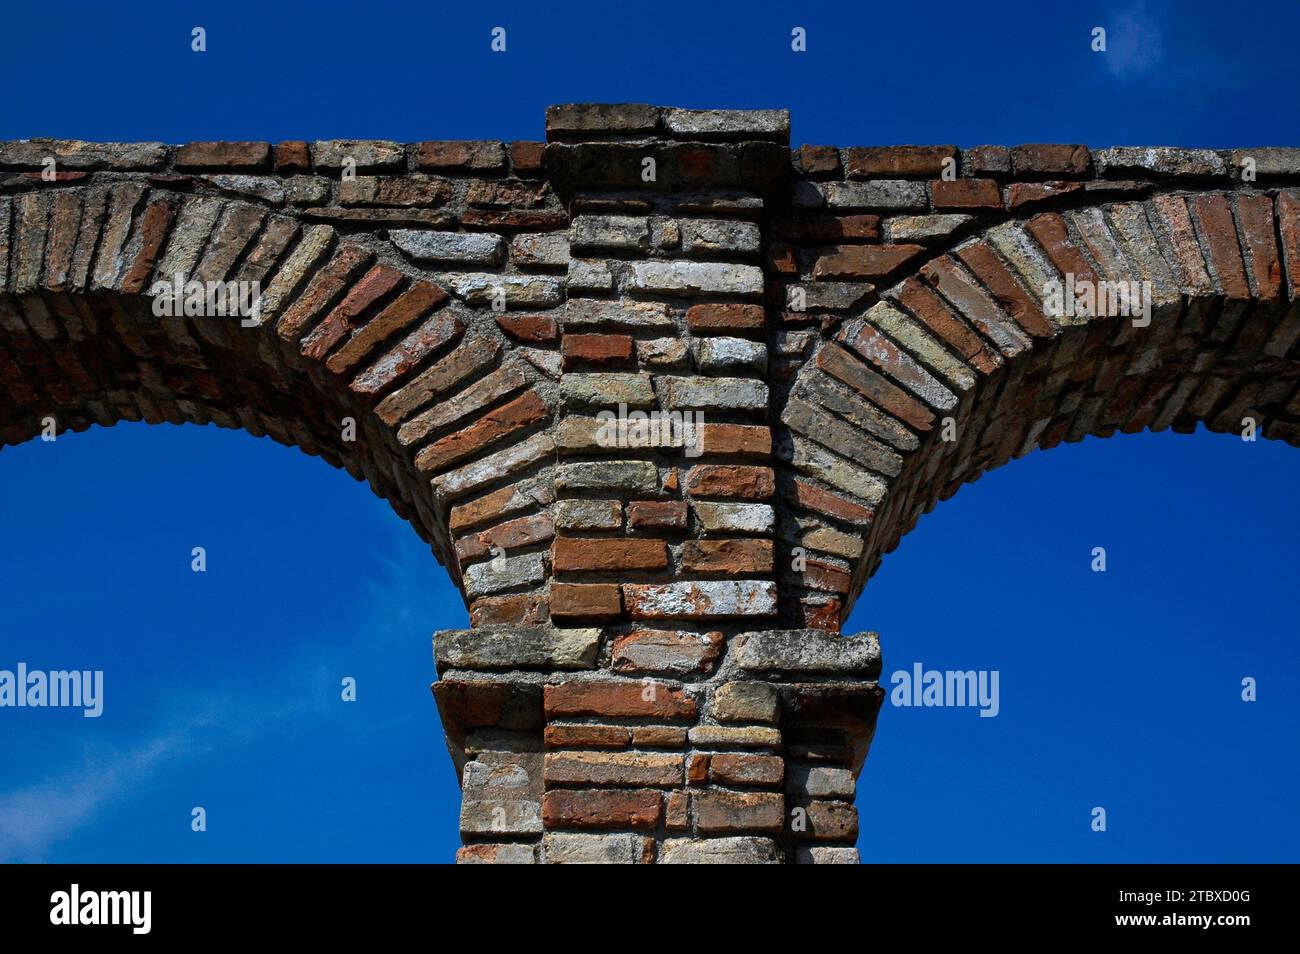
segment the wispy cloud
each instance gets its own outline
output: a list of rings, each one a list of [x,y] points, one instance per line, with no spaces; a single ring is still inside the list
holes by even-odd
[[[117,801],[150,779],[160,767],[194,750],[193,731],[200,726],[196,721],[127,748],[84,759],[78,768],[29,786],[0,794],[0,862],[40,862],[52,845],[92,820],[103,806]]]
[[[1163,67],[1166,55],[1165,37],[1169,23],[1169,10],[1165,3],[1154,4],[1140,0],[1120,10],[1109,12],[1101,25],[1106,29],[1107,50],[1104,55],[1106,68],[1115,76],[1128,78],[1152,74]]]
[[[139,740],[83,753],[31,783],[0,792],[0,862],[41,862],[55,845],[97,821],[102,813],[131,799],[163,772],[182,770],[194,758],[212,750],[248,747],[265,741],[268,732],[293,734],[339,711],[333,704],[340,674],[352,671],[346,663],[398,640],[419,639],[428,646],[428,621],[447,614],[432,583],[439,568],[403,526],[402,535],[391,550],[399,555],[397,562],[384,559],[384,574],[365,583],[366,600],[356,611],[352,638],[323,647],[317,641],[292,646],[273,672],[259,672],[259,692],[231,691],[228,686],[198,687],[167,693],[154,727]],[[392,720],[365,725],[368,730],[382,731]],[[430,736],[438,730],[430,715]]]

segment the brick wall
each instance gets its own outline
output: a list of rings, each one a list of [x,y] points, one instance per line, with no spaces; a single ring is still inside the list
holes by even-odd
[[[1238,432],[1249,417],[1265,436],[1300,445],[1300,150],[1089,149],[1081,145],[790,147],[786,112],[691,111],[644,106],[566,105],[547,111],[547,142],[90,143],[46,140],[0,143],[0,435],[5,443],[122,420],[217,423],[295,445],[365,480],[417,529],[465,595],[473,629],[436,634],[436,700],[464,788],[461,861],[857,861],[853,796],[881,699],[877,636],[841,637],[840,623],[881,559],[930,507],[985,471],[1038,447],[1147,428]],[[153,313],[158,281],[258,282],[262,306],[255,320]],[[1083,315],[1056,307],[1052,284],[1147,283],[1151,321],[1136,321],[1113,301]],[[639,414],[677,415],[702,426],[638,440]]]

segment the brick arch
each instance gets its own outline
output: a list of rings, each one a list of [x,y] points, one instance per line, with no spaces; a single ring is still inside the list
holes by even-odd
[[[500,329],[514,325],[475,306],[476,287],[467,292],[401,255],[390,232],[322,223],[298,212],[197,187],[186,175],[90,184],[47,183],[35,175],[0,203],[0,430],[4,446],[32,439],[52,416],[58,433],[131,421],[208,424],[245,430],[303,450],[364,481],[427,541],[463,593],[474,595],[471,566],[489,554],[494,522],[502,510],[534,521],[512,535],[515,546],[542,542],[549,520],[542,492],[510,509],[489,498],[546,466],[544,451],[510,472],[466,473],[477,454],[544,436],[553,398],[536,366],[519,359],[518,348]],[[179,276],[183,282],[258,282],[261,314],[244,324],[236,317],[156,317],[152,311],[154,283]]]
[[[464,591],[473,628],[435,634],[436,700],[462,786],[462,862],[855,862],[858,821],[852,800],[883,696],[878,636],[839,633],[852,602],[882,557],[938,498],[1029,448],[1140,427],[1228,429],[1253,410],[1267,436],[1298,442],[1299,150],[1088,149],[1082,146],[789,148],[788,113],[572,103],[547,110],[547,142],[93,144],[40,139],[0,144],[0,430],[7,442],[29,438],[46,406],[77,427],[121,419],[217,421],[299,444],[366,479],[418,528]],[[148,280],[179,268],[188,277],[260,277],[270,299],[257,327],[154,320],[143,307]],[[1154,313],[1146,329],[1113,315],[1077,320],[1045,313],[1044,283],[1064,275],[1152,282]],[[705,413],[696,443],[610,441],[599,415],[617,409]],[[337,426],[350,411],[358,415],[358,442],[341,443]],[[946,416],[958,439],[941,440]]]
[[[787,482],[798,511],[813,517],[827,544],[810,548],[808,571],[789,579],[805,596],[829,592],[842,599],[837,608],[845,617],[869,578],[924,514],[985,472],[1040,448],[1145,429],[1239,433],[1249,416],[1262,436],[1300,446],[1300,300],[1300,202],[1289,192],[1161,190],[1147,199],[1104,203],[1057,203],[1057,209],[999,222],[953,241],[947,250],[893,271],[877,302],[828,323],[819,343],[795,378],[782,413]],[[1106,301],[1092,314],[1062,314],[1047,290],[1066,289],[1074,283],[1150,283],[1150,325]]]

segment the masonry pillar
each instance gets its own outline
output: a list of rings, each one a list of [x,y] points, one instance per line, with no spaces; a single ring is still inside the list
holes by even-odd
[[[551,432],[555,447],[547,625],[491,626],[436,635],[436,696],[462,780],[462,862],[855,862],[857,822],[852,798],[880,703],[878,643],[873,633],[847,639],[809,624],[789,545],[779,546],[779,462],[773,455],[771,348],[777,339],[764,268],[764,226],[770,207],[789,204],[788,115],[783,111],[688,111],[640,105],[552,107],[547,118],[546,172],[569,213],[567,291],[561,322],[558,403]]]

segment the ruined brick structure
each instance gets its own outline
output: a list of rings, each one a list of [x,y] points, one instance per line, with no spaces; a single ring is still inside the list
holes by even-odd
[[[36,140],[0,144],[0,431],[5,443],[122,420],[216,423],[297,446],[367,481],[426,540],[466,597],[473,629],[435,635],[437,703],[463,785],[462,862],[857,861],[854,792],[882,696],[876,635],[840,636],[840,623],[881,559],[931,506],[986,470],[1036,449],[1120,430],[1239,431],[1250,417],[1265,436],[1300,445],[1300,150],[1088,149],[1082,146],[790,148],[784,111],[702,112],[627,105],[554,107],[547,115],[547,142],[97,144]],[[173,278],[260,283],[258,318],[154,317],[152,290]],[[599,413],[624,409],[703,412],[701,433],[646,446],[601,435]],[[1052,302],[1052,283],[1150,282],[1150,324],[1121,313],[1118,299],[1086,315]]]

